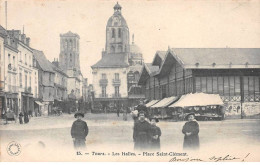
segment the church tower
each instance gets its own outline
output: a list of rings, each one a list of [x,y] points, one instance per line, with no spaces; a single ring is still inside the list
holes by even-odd
[[[106,46],[105,50],[106,54],[128,53],[129,51],[129,30],[126,21],[122,15],[121,11],[122,7],[117,3],[114,7],[114,13],[109,19],[107,23],[106,30]]]
[[[67,73],[68,70],[73,70],[80,71],[79,52],[79,39],[80,39],[79,35],[70,31],[68,33],[62,34],[60,36],[60,53],[59,57],[60,61],[60,66],[63,71]]]

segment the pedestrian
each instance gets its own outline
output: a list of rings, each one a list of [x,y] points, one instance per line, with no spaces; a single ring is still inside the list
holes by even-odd
[[[199,135],[198,137],[199,131],[199,125],[195,118],[195,114],[193,113],[189,113],[186,117],[188,120],[183,127],[182,132],[185,136],[184,137],[183,149],[190,149],[194,150],[199,149],[200,144],[199,139]]]
[[[29,111],[29,116],[30,118],[33,117],[31,108]]]
[[[71,129],[71,135],[73,139],[74,143],[74,148],[77,149],[84,149],[86,146],[85,142],[88,134],[88,127],[86,122],[81,119],[84,118],[84,113],[80,112],[76,112],[74,116],[77,120],[73,122]]]
[[[140,100],[139,104],[136,108],[137,111],[138,109],[138,112],[143,111],[144,111],[144,112],[147,118],[148,116],[148,112],[147,108],[142,100]],[[148,118],[148,120],[149,120],[149,119]]]
[[[120,109],[118,105],[117,108],[117,117],[119,117]]]
[[[123,109],[123,120],[126,121],[127,121],[127,109]]]
[[[159,151],[160,149],[160,143],[161,129],[155,124],[159,122],[158,118],[152,118],[150,119],[151,125],[151,149],[154,150],[155,150]]]
[[[149,145],[151,138],[151,124],[145,120],[145,113],[142,111],[138,113],[139,117],[139,118],[137,122],[135,122],[134,127],[133,135],[134,145],[134,149],[137,150],[147,150],[149,149]]]
[[[29,116],[27,111],[25,111],[24,116],[24,122],[25,124],[29,123]]]
[[[20,112],[19,115],[19,123],[22,124],[23,124],[23,116],[24,116],[22,112]]]

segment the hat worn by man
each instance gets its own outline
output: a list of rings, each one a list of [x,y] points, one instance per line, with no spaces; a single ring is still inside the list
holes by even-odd
[[[191,112],[192,113],[188,113],[186,116],[187,119],[190,115],[193,115],[195,118],[195,113]]]
[[[84,113],[80,112],[76,112],[74,115],[74,116],[76,119],[78,115],[79,117],[79,115],[83,117],[84,117]]]
[[[156,121],[157,124],[159,121],[159,119],[155,117],[151,118],[150,119],[151,122],[153,119]]]
[[[140,111],[138,114],[138,118],[140,115],[144,115],[145,117],[145,112],[144,111]]]

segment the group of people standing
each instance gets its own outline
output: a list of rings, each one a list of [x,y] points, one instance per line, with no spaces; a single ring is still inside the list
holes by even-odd
[[[136,115],[137,116],[133,115],[133,119],[135,120],[133,136],[134,142],[134,146],[135,150],[160,150],[160,137],[162,134],[161,129],[155,124],[160,121],[157,118],[151,117],[146,116],[147,112],[147,109],[142,103],[136,107]],[[195,114],[194,113],[190,113],[186,115],[186,119],[188,120],[183,127],[182,132],[184,135],[183,149],[186,150],[192,149],[194,150],[199,149],[200,144],[198,135],[199,133],[199,125],[195,118]],[[148,119],[148,117],[150,119],[150,123]]]
[[[161,129],[157,125],[160,119],[152,117],[148,119],[146,115],[147,114],[147,110],[145,106],[141,104],[137,107],[135,115],[132,115],[134,122],[133,134],[134,148],[135,150],[140,151],[154,150],[159,151],[161,146],[160,145],[160,138],[162,135]],[[183,147],[185,150],[192,149],[199,149],[199,125],[195,118],[195,113],[189,113],[186,117],[188,120],[183,127],[182,132],[184,135],[184,140]],[[82,120],[84,116],[84,113],[78,112],[73,116],[77,119],[73,123],[71,129],[71,135],[73,139],[75,149],[84,149],[86,146],[85,141],[89,131],[88,127],[86,122]]]

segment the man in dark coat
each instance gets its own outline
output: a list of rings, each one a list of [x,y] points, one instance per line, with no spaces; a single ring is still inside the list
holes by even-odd
[[[160,142],[161,130],[157,125],[156,127],[156,123],[157,123],[160,121],[156,118],[152,118],[150,119],[151,123],[151,149],[154,150],[155,150],[159,151],[160,149]]]
[[[151,140],[151,127],[150,123],[148,123],[145,119],[145,115],[143,111],[139,112],[139,119],[134,125],[133,137],[134,141],[134,149],[137,150],[145,150],[149,149],[149,144]]]
[[[24,121],[25,125],[27,123],[29,123],[29,116],[27,111],[25,111],[24,114]]]
[[[187,121],[183,127],[182,131],[185,136],[184,135],[184,139],[183,148],[186,149],[192,149],[194,150],[199,149],[200,144],[199,139],[199,135],[198,137],[199,131],[199,125],[195,119],[195,114],[193,113],[191,113],[186,116],[188,119],[188,123]]]
[[[85,140],[86,142],[86,137],[88,134],[88,127],[86,122],[81,119],[84,117],[84,113],[78,112],[73,116],[78,119],[77,120],[73,122],[73,124],[71,130],[71,135],[74,141],[74,148],[77,149],[81,149],[86,147]]]

